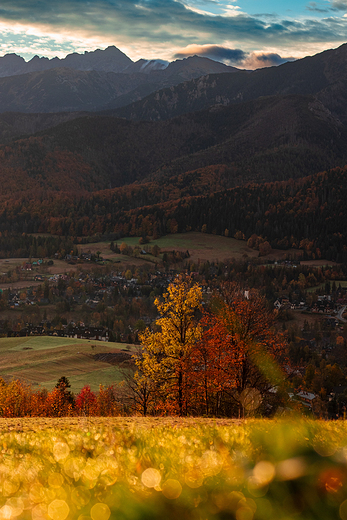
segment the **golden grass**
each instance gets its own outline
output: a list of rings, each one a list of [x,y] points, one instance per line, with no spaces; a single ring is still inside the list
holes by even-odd
[[[27,520],[163,520],[223,520],[347,520],[347,426],[345,422],[305,421],[299,418],[283,420],[252,420],[241,422],[232,420],[164,418],[85,418],[62,419],[12,419],[0,420],[0,518]]]

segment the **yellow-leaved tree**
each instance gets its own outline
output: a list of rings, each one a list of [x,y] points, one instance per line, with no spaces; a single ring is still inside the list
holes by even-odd
[[[198,284],[193,282],[189,276],[180,275],[168,288],[162,299],[156,299],[155,304],[161,316],[156,322],[154,331],[148,329],[139,336],[142,346],[141,355],[137,356],[135,361],[138,369],[134,376],[135,380],[142,381],[144,377],[155,387],[157,392],[165,402],[166,410],[182,415],[186,413],[189,394],[187,387],[188,382],[187,373],[187,364],[193,348],[202,335],[202,329],[198,317],[202,302],[202,292]]]

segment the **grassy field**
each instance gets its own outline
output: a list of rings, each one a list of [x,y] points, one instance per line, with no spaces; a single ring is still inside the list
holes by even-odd
[[[258,258],[258,251],[250,249],[245,241],[232,238],[195,232],[167,235],[155,240],[151,240],[148,246],[158,245],[162,251],[189,251],[191,261],[195,262],[202,261],[223,261],[233,258],[237,260]],[[135,257],[113,253],[110,249],[110,241],[104,241],[77,246],[80,252],[90,252],[94,254],[98,252],[107,264],[115,264],[115,268],[120,270],[125,269],[130,265],[139,266],[149,262],[155,263],[160,261],[160,257],[156,258],[150,255]],[[41,268],[37,271],[45,277],[55,274],[61,274],[82,269],[92,269],[94,264],[86,263],[69,264],[63,260],[54,260],[54,265]],[[34,286],[43,282],[33,282],[36,271],[28,273],[26,281],[5,283],[0,284],[0,288],[5,289],[9,287],[14,288]],[[284,259],[290,254],[300,256],[300,250],[274,250],[268,255],[261,258],[265,260],[279,261]],[[12,259],[0,259],[0,272],[6,273],[28,259],[18,258]],[[118,241],[118,247],[123,242],[134,247],[139,245],[139,237],[126,237]],[[324,264],[328,264],[323,260],[319,260]]]
[[[222,261],[232,258],[238,259],[251,258],[258,258],[258,252],[247,247],[246,241],[232,238],[195,232],[167,235],[155,240],[151,240],[148,246],[158,245],[162,251],[170,251],[175,250],[184,252],[188,250],[191,256],[191,260],[195,262],[199,260],[204,261]],[[96,244],[88,244],[93,252],[100,250],[105,258],[125,258],[121,255],[112,255],[109,249],[109,243],[103,242]],[[299,253],[299,251],[293,250],[289,251],[275,250],[263,259],[280,260],[290,253]],[[133,247],[139,245],[139,237],[127,237],[119,241],[118,246],[123,242]]]
[[[128,350],[127,345],[122,344],[64,338],[48,337],[25,337],[21,338],[0,338],[0,353],[1,359],[0,374],[5,380],[16,379],[21,379],[31,384],[34,389],[40,385],[50,390],[54,387],[58,379],[62,376],[68,377],[73,392],[78,393],[88,383],[93,391],[98,391],[100,383],[107,386],[120,381],[124,378],[117,367],[104,362],[94,360],[93,355],[101,353],[115,353]],[[129,347],[130,352],[133,347]]]
[[[162,251],[190,251],[191,261],[222,261],[232,258],[241,259],[258,257],[258,251],[250,249],[245,241],[227,237],[196,232],[171,234],[149,242],[148,246],[158,245]],[[110,249],[110,241],[102,241],[78,246],[79,252],[90,252],[95,254],[100,251],[100,256],[107,262],[119,264],[120,269],[129,265],[140,265],[149,261],[156,262],[155,257],[149,256],[145,257],[141,255],[137,258],[113,253]],[[82,268],[87,269],[92,267],[91,263],[69,264],[63,260],[54,260],[53,266],[39,268],[40,275],[49,276],[56,274],[61,274],[71,271],[78,271]],[[283,260],[289,255],[295,254],[299,257],[301,253],[299,250],[274,250],[268,255],[261,258],[265,260]],[[27,260],[23,258],[15,258],[11,259],[0,259],[0,273],[6,273]],[[28,286],[36,271],[28,274],[28,282],[4,283],[2,288],[22,286]],[[139,245],[139,237],[125,237],[118,241],[118,247],[123,242],[134,247]],[[335,263],[322,260],[301,262],[305,265],[336,265]]]
[[[63,260],[56,260],[55,258],[53,266],[46,266],[34,267],[32,271],[25,271],[22,275],[24,279],[14,282],[7,282],[7,280],[0,282],[0,289],[4,290],[9,288],[14,289],[31,287],[35,287],[42,285],[43,281],[35,281],[35,276],[38,274],[42,276],[44,280],[55,274],[64,274],[72,271],[79,272],[81,268],[81,264],[72,265]],[[12,258],[10,259],[0,259],[0,275],[4,275],[9,271],[13,271],[16,267],[20,266],[29,259],[21,258]],[[84,269],[86,266],[84,263]]]
[[[317,286],[307,289],[307,292],[311,292],[322,291],[324,294],[325,286],[325,282]],[[339,281],[340,280],[335,280],[336,287],[338,287],[340,284],[342,288],[346,288],[347,286],[347,281],[343,280]],[[331,286],[333,282],[331,280]]]
[[[320,259],[315,259],[317,260],[313,260],[301,261],[301,263],[302,265],[318,267],[334,266],[339,265],[338,263],[330,260]]]
[[[253,420],[242,422],[229,420],[164,418],[79,418],[68,419],[0,419],[1,470],[0,518],[27,520],[163,520],[284,520],[347,520],[347,422],[304,421],[299,418],[283,420]]]

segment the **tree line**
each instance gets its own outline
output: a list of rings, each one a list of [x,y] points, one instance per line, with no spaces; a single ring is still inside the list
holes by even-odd
[[[120,408],[116,398],[117,394],[114,386],[103,387],[101,384],[98,393],[92,392],[89,385],[85,385],[79,393],[75,396],[70,390],[70,381],[63,375],[58,381],[55,387],[50,391],[44,388],[35,391],[29,384],[19,380],[14,380],[10,382],[5,382],[1,377],[0,382],[0,417],[8,418],[11,417],[55,417],[97,415],[98,416],[113,416],[120,415]]]
[[[179,190],[175,199],[167,200],[168,194],[155,183],[133,187],[129,186],[101,192],[84,194],[48,192],[28,195],[4,201],[0,210],[1,250],[25,254],[30,246],[27,239],[25,245],[20,244],[20,236],[32,233],[47,233],[57,236],[73,237],[76,243],[77,238],[103,234],[113,234],[116,240],[125,236],[151,236],[155,238],[170,233],[185,232],[190,230],[248,239],[255,233],[272,247],[281,249],[300,248],[306,258],[324,258],[341,262],[347,262],[347,238],[344,223],[347,219],[345,197],[347,186],[347,167],[333,170],[302,179],[245,186],[223,190],[207,195],[183,196]],[[47,240],[47,253],[52,250]]]

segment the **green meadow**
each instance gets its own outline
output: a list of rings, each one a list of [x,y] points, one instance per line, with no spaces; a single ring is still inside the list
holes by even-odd
[[[71,384],[71,390],[77,394],[85,385],[90,385],[92,391],[98,391],[100,384],[108,386],[121,381],[123,377],[116,365],[111,365],[105,362],[95,360],[94,355],[102,353],[117,353],[125,350],[131,352],[131,348],[125,344],[111,343],[106,343],[98,341],[42,336],[10,338],[0,338],[0,353],[1,359],[0,376],[7,381],[14,379],[20,379],[30,384],[35,391],[39,386],[51,390],[61,376],[67,377]]]
[[[247,247],[246,241],[214,235],[209,235],[204,233],[194,232],[188,232],[190,233],[170,234],[151,241],[147,245],[150,247],[157,245],[163,251],[177,250],[182,251],[188,250],[191,256],[192,260],[196,261],[198,259],[212,261],[235,257],[240,258],[246,255],[252,257],[258,257],[258,252]],[[123,241],[128,245],[134,247],[139,245],[139,237],[127,237],[118,242],[119,246]]]

